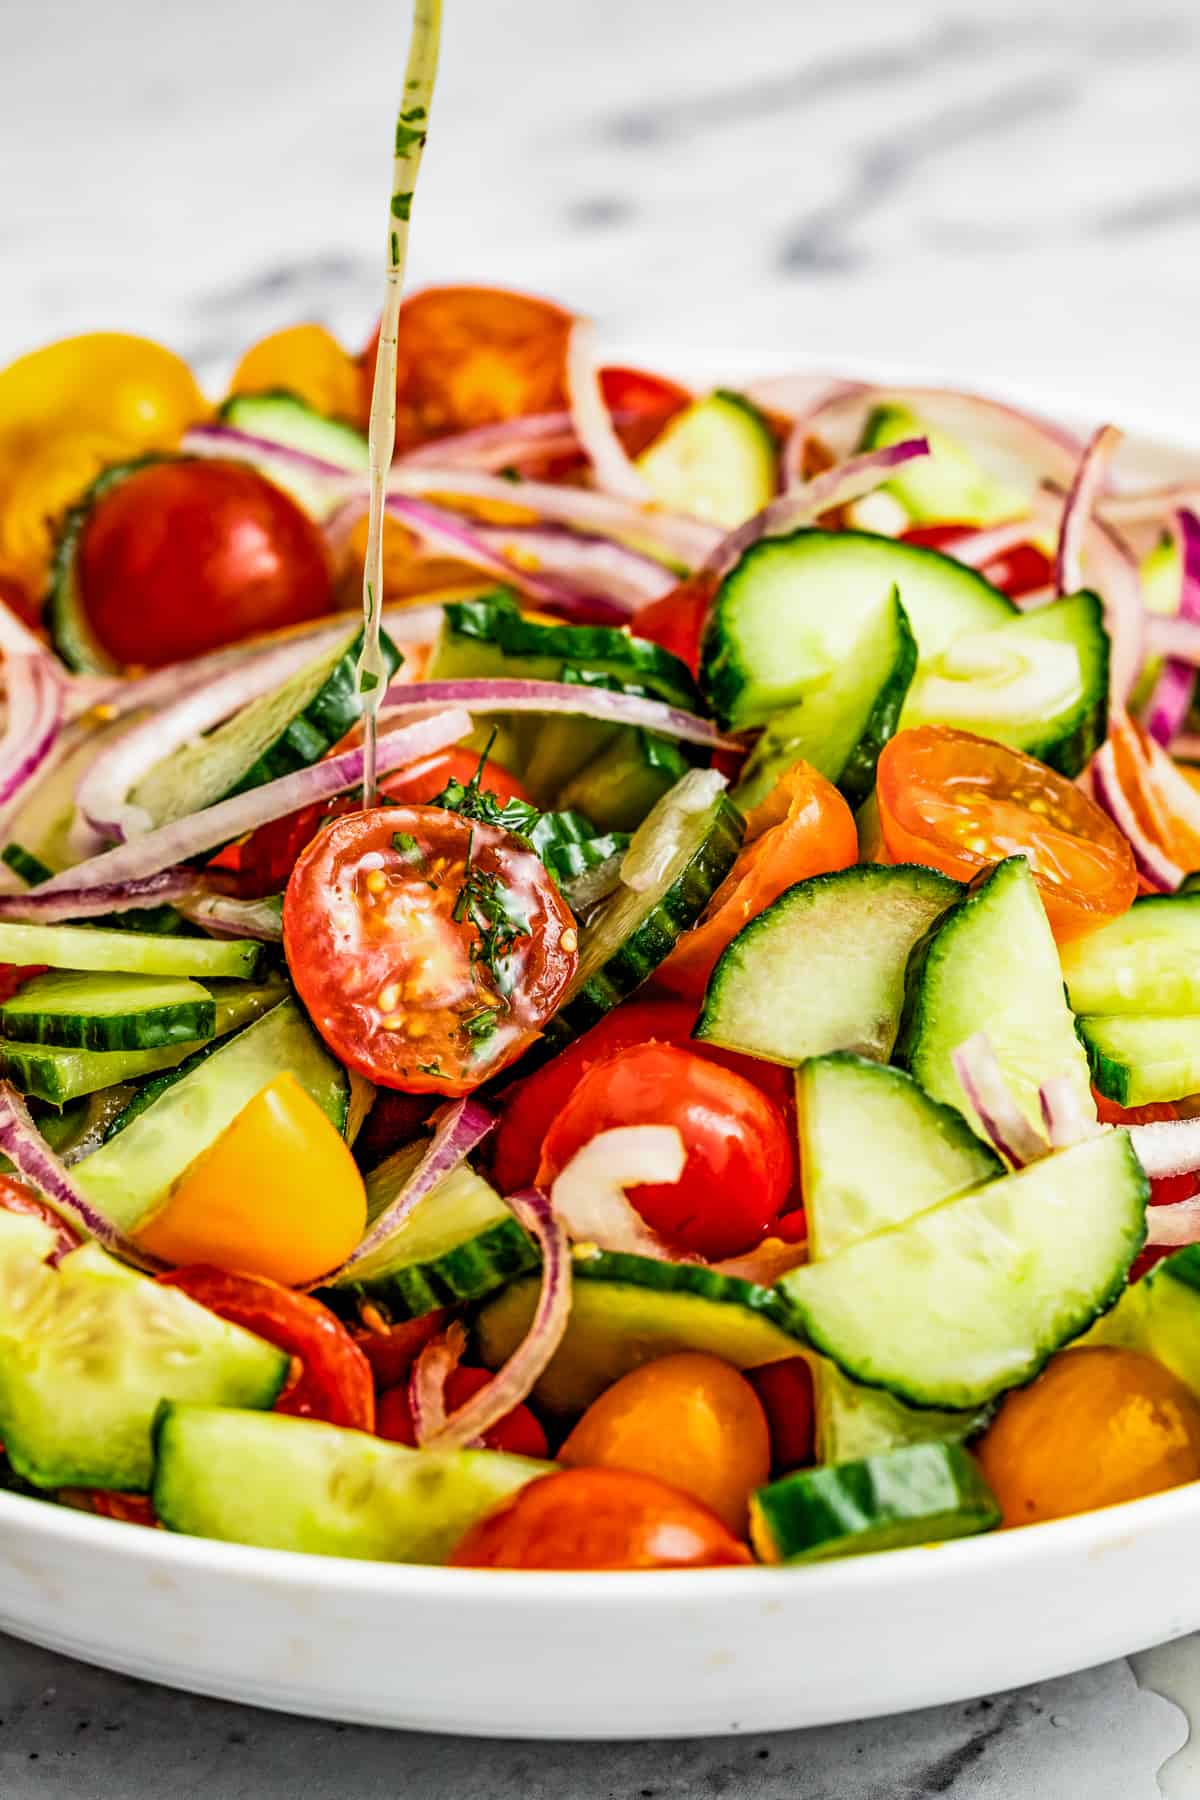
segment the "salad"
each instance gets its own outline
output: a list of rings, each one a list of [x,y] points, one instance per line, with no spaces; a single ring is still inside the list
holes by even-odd
[[[383,321],[360,355],[304,323],[251,346],[217,405],[164,347],[111,333],[53,343],[0,371],[0,962],[0,1472],[10,1490],[147,1527],[318,1554],[472,1567],[619,1569],[809,1562],[1057,1519],[1200,1480],[1200,486],[1130,487],[1111,425],[1089,439],[977,395],[800,375],[696,394],[660,373],[599,363],[588,322],[545,300],[479,287],[401,292],[404,242],[431,89],[437,26],[421,7],[398,147]]]

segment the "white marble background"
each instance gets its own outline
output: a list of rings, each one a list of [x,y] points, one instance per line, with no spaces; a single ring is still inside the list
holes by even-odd
[[[723,344],[932,364],[946,374],[1085,396],[1091,411],[1200,426],[1200,361],[1192,347],[1200,304],[1200,15],[1195,0],[710,0],[448,0],[443,73],[414,225],[413,278],[489,280],[543,290],[597,316],[611,338],[687,347]],[[161,334],[214,380],[253,336],[301,317],[320,317],[357,345],[374,319],[392,110],[403,56],[404,0],[107,0],[0,0],[0,359],[63,331],[106,325]],[[1138,1687],[1126,1663],[1009,1697],[858,1727],[721,1744],[537,1748],[409,1739],[282,1720],[161,1693],[0,1640],[0,1788],[5,1800],[121,1800],[133,1794],[276,1800],[435,1796],[724,1796],[744,1800],[1157,1800],[1159,1766],[1185,1739],[1181,1713]],[[1200,1716],[1200,1645],[1196,1641],[1137,1660],[1141,1678]],[[1200,1797],[1200,1748],[1189,1746],[1161,1776],[1169,1800]]]

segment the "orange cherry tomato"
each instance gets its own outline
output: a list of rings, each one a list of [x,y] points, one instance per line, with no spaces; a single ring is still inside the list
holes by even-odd
[[[187,1168],[158,1209],[137,1233],[139,1243],[150,1253],[175,1264],[208,1263],[297,1286],[315,1280],[343,1261],[361,1237],[367,1215],[363,1181],[344,1138],[290,1072],[276,1077],[248,1102],[208,1149]]]
[[[536,1458],[545,1458],[548,1453],[546,1434],[527,1404],[519,1404],[483,1434],[485,1448]],[[414,1447],[416,1440],[407,1385],[397,1385],[381,1395],[378,1404],[376,1432],[380,1437]],[[452,1414],[493,1378],[485,1369],[459,1365],[447,1377],[444,1390],[446,1410]]]
[[[55,1242],[47,1259],[55,1261],[80,1245],[82,1238],[72,1225],[33,1190],[17,1178],[0,1173],[0,1210],[36,1217],[51,1229],[55,1236]]]
[[[557,1570],[629,1570],[740,1565],[752,1561],[749,1551],[708,1508],[664,1482],[642,1474],[603,1468],[565,1470],[533,1481],[475,1524],[447,1560],[456,1567]]]
[[[781,1475],[813,1462],[815,1441],[815,1401],[812,1371],[808,1362],[802,1355],[783,1359],[748,1370],[745,1377],[754,1389],[765,1412],[770,1432],[772,1474]]]
[[[639,1184],[628,1191],[631,1205],[665,1241],[712,1262],[741,1255],[758,1245],[788,1202],[794,1179],[792,1135],[782,1111],[746,1079],[687,1050],[664,1044],[641,1044],[588,1068],[545,1138],[537,1185],[547,1188],[583,1146],[605,1130],[634,1125],[674,1126],[680,1132],[687,1158],[677,1184]]]
[[[1129,843],[1107,816],[1072,783],[1027,755],[962,731],[931,725],[899,732],[885,747],[878,762],[876,791],[882,834],[891,861],[928,864],[959,880],[969,881],[1003,857],[1023,853],[1028,859],[1056,939],[1062,943],[1090,932],[1128,909],[1137,893],[1137,874]]]
[[[1001,1507],[1005,1527],[1074,1515],[1153,1494],[1200,1478],[1200,1402],[1176,1376],[1152,1358],[1127,1348],[1079,1347],[1060,1352],[1031,1386],[1010,1392],[977,1449],[983,1472]]]
[[[572,316],[549,301],[490,287],[430,287],[412,295],[401,305],[397,341],[397,449],[402,450],[431,439],[492,422],[559,409],[565,405],[564,362]],[[378,341],[378,331],[364,353],[364,418],[369,411]]]
[[[347,353],[327,329],[317,323],[306,323],[279,330],[259,340],[244,353],[229,384],[231,394],[285,391],[297,396],[321,415],[357,422],[361,405],[361,371],[358,362]]]
[[[157,1278],[162,1284],[179,1288],[200,1305],[288,1352],[294,1358],[295,1375],[277,1401],[274,1410],[369,1432],[375,1429],[375,1396],[370,1364],[348,1330],[323,1304],[308,1295],[295,1293],[270,1280],[201,1265],[174,1270]]]
[[[535,852],[504,831],[433,806],[398,806],[360,812],[332,821],[302,853],[288,882],[283,909],[284,943],[292,978],[318,1030],[340,1060],[382,1086],[416,1092],[467,1093],[523,1053],[556,1008],[578,964],[578,934],[573,916]]]
[[[126,477],[96,502],[81,538],[80,587],[84,610],[102,646],[119,661],[154,666],[195,656],[238,640],[322,616],[331,606],[330,572],[320,530],[286,494],[253,469],[232,462],[182,460],[154,463]]]
[[[658,1358],[623,1376],[590,1405],[561,1447],[557,1459],[567,1467],[598,1467],[636,1471],[673,1484],[708,1506],[738,1538],[746,1535],[749,1497],[770,1476],[771,1450],[766,1415],[749,1380],[719,1358],[693,1351]]]
[[[748,921],[758,915],[789,886],[812,875],[851,866],[858,858],[858,840],[853,813],[839,792],[809,764],[800,761],[782,775],[765,799],[749,813],[744,844],[729,875],[718,889],[697,927],[684,933],[654,977],[659,984],[699,999],[718,956]]]

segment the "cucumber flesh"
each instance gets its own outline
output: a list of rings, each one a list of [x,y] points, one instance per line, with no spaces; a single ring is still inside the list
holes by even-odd
[[[1029,510],[1033,495],[1032,484],[1023,488],[1004,481],[984,470],[968,450],[954,438],[929,427],[905,406],[888,403],[875,409],[866,422],[861,445],[862,450],[884,448],[919,436],[928,439],[931,454],[902,468],[887,484],[887,491],[900,501],[913,523],[958,523],[986,525],[1024,516]]]
[[[290,1356],[192,1301],[182,1291],[160,1285],[117,1262],[94,1244],[84,1244],[51,1268],[44,1260],[54,1236],[41,1221],[0,1212],[0,1428],[9,1460],[20,1475],[41,1488],[77,1486],[144,1492],[151,1478],[151,1425],[163,1397],[210,1402],[218,1406],[271,1407],[290,1372]]]
[[[78,563],[81,541],[94,506],[128,477],[149,466],[167,459],[156,454],[105,468],[64,517],[56,542],[46,606],[46,620],[55,650],[70,669],[83,674],[119,674],[122,665],[101,645],[87,616],[79,588]],[[24,842],[30,841],[24,828],[15,834]]]
[[[697,1038],[774,1062],[797,1065],[812,1057],[843,1049],[883,1061],[890,1055],[902,1011],[906,962],[915,943],[964,890],[939,872],[915,865],[860,865],[808,879],[786,890],[734,938],[714,967],[694,1034]]]
[[[756,1492],[751,1501],[751,1538],[759,1557],[767,1563],[807,1562],[948,1540],[993,1529],[1000,1523],[1001,1511],[972,1457],[958,1445],[927,1443],[898,1447],[870,1457],[833,1466],[800,1470]]]
[[[986,1031],[1010,1089],[1030,1120],[1041,1127],[1039,1085],[1054,1077],[1067,1077],[1075,1088],[1086,1118],[1095,1119],[1087,1063],[1064,992],[1058,953],[1029,864],[1022,855],[997,863],[936,925],[914,955],[909,967],[904,1016],[895,1055],[932,1097],[959,1108],[974,1126],[977,1122],[952,1064],[953,1052],[976,1032]]]
[[[775,438],[765,417],[747,398],[726,390],[718,390],[692,403],[671,420],[653,444],[636,459],[638,467],[656,499],[670,510],[685,513],[731,530],[761,510],[776,493],[778,485],[778,452]]]
[[[1200,1091],[1200,1012],[1187,1015],[1083,1015],[1076,1021],[1097,1091],[1124,1107],[1183,1099]]]
[[[576,1249],[573,1266],[575,1281],[570,1319],[564,1338],[533,1392],[539,1404],[558,1416],[579,1414],[619,1377],[659,1357],[683,1350],[704,1351],[742,1369],[794,1356],[804,1350],[803,1340],[772,1291],[699,1264],[675,1264],[624,1254]],[[523,1277],[486,1303],[476,1319],[477,1346],[485,1366],[498,1368],[526,1336],[537,1302],[539,1282]]]
[[[303,1418],[204,1406],[165,1404],[155,1425],[154,1505],[169,1530],[267,1548],[378,1561],[417,1563],[443,1563],[471,1525],[510,1495],[554,1468],[551,1464],[488,1450],[437,1451],[415,1450],[362,1433]]]
[[[864,621],[860,635],[839,662],[816,676],[802,700],[770,718],[748,761],[735,798],[744,809],[757,805],[770,791],[779,776],[801,759],[809,762],[838,787],[853,807],[859,804],[873,791],[876,761],[885,743],[894,734],[917,662],[916,644],[897,591],[893,588],[876,613]]]
[[[289,998],[217,1048],[171,1084],[94,1153],[75,1165],[76,1181],[100,1211],[127,1233],[134,1232],[198,1155],[207,1149],[249,1101],[279,1074],[290,1071],[340,1131],[344,1128],[349,1087],[344,1070],[329,1054],[293,1000]]]
[[[781,1278],[776,1291],[791,1304],[814,1345],[854,1379],[884,1388],[911,1405],[965,1409],[984,1405],[1006,1389],[1032,1379],[1053,1352],[1088,1328],[1123,1292],[1130,1264],[1144,1241],[1148,1183],[1126,1131],[1114,1131],[1088,1140],[958,1196]]]
[[[1136,900],[1129,911],[1093,932],[1060,947],[1060,957],[1071,1005],[1079,1014],[1169,1014],[1192,1015],[1200,1013],[1200,893],[1145,897]]]
[[[152,1049],[211,1038],[215,1030],[215,1004],[203,986],[183,978],[57,971],[33,977],[0,1006],[0,1036],[14,1042],[76,1047],[99,1052]]]
[[[39,964],[57,969],[189,978],[202,981],[217,978],[251,978],[262,960],[262,945],[246,941],[167,936],[66,925],[41,925],[0,921],[0,961],[21,965]]]
[[[228,398],[219,409],[219,420],[236,430],[324,460],[352,473],[367,473],[369,465],[369,445],[366,435],[345,422],[322,415],[294,394],[282,389],[257,393],[237,393]]]

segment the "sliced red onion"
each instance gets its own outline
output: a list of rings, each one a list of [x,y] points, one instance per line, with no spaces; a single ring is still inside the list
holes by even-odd
[[[1174,533],[1181,552],[1181,582],[1177,618],[1163,623],[1186,623],[1194,628],[1197,647],[1195,659],[1167,657],[1147,705],[1145,716],[1146,729],[1157,743],[1169,746],[1185,722],[1196,686],[1195,662],[1200,661],[1200,521],[1190,509],[1182,508],[1174,517]],[[1147,637],[1153,642],[1154,620],[1147,623]]]
[[[63,720],[65,684],[50,658],[40,651],[35,656],[8,652],[5,660],[6,720],[0,743],[0,815],[10,809],[23,794],[29,782],[45,764],[55,746]]]
[[[229,895],[196,891],[194,884],[192,890],[177,901],[178,910],[192,922],[200,926],[212,936],[255,940],[265,942],[277,942],[282,940],[281,898],[242,899]]]
[[[592,1245],[602,1250],[637,1254],[659,1260],[673,1260],[672,1252],[658,1235],[647,1226],[627,1197],[627,1188],[646,1183],[673,1185],[680,1180],[687,1156],[680,1132],[674,1127],[642,1125],[604,1130],[584,1144],[556,1178],[549,1194],[553,1212],[573,1242]]]
[[[476,1148],[494,1127],[495,1119],[481,1104],[467,1097],[439,1110],[436,1130],[423,1157],[399,1191],[374,1221],[358,1246],[340,1266],[322,1277],[313,1286],[325,1286],[335,1278],[343,1280],[366,1262],[401,1229],[419,1203]]]
[[[1200,1195],[1169,1204],[1148,1206],[1146,1216],[1147,1227],[1145,1242],[1147,1246],[1163,1246],[1180,1247],[1200,1242]]]
[[[1143,829],[1124,791],[1117,771],[1111,738],[1096,753],[1090,766],[1092,792],[1095,799],[1129,841],[1139,873],[1156,892],[1171,893],[1177,889],[1186,874]]]
[[[1200,1117],[1150,1123],[1129,1128],[1134,1148],[1148,1177],[1153,1179],[1178,1176],[1200,1170]]]
[[[42,1193],[49,1202],[115,1256],[144,1270],[159,1271],[169,1266],[140,1249],[92,1206],[35,1126],[22,1097],[10,1083],[0,1081],[0,1148],[21,1175]]]
[[[317,489],[326,488],[332,502],[336,502],[340,489],[361,480],[361,473],[294,447],[217,422],[194,425],[184,435],[180,447],[186,455],[234,459],[248,463],[268,474],[273,466],[281,472],[301,475]]]
[[[645,503],[653,498],[650,488],[622,445],[603,395],[595,349],[593,328],[587,320],[576,319],[570,330],[565,361],[565,379],[571,417],[579,443],[592,468],[595,480],[602,491]]]
[[[868,494],[885,482],[895,468],[930,453],[927,439],[917,437],[882,449],[857,455],[770,502],[765,508],[721,539],[705,560],[703,571],[718,580],[723,579],[752,545],[767,537],[777,536],[811,523],[825,512]]]
[[[1138,676],[1146,653],[1147,618],[1139,566],[1130,548],[1094,513],[1083,521],[1084,540],[1083,557],[1087,571],[1087,585],[1099,593],[1104,609],[1104,623],[1110,639],[1110,689],[1115,706],[1123,706]],[[1061,543],[1066,501],[1061,493],[1045,487],[1035,495],[1031,507],[1031,522],[1041,531],[1056,533]],[[1020,603],[1023,611],[1030,608],[1029,600]],[[1077,525],[1084,516],[1077,508]],[[1056,594],[1064,591],[1056,582]]]
[[[479,677],[391,685],[385,697],[389,713],[397,716],[439,707],[460,707],[479,712],[499,711],[565,715],[639,727],[711,749],[740,749],[737,740],[723,736],[712,722],[664,702],[636,695],[580,684],[525,679]]]
[[[1175,658],[1188,665],[1193,672],[1200,667],[1200,621],[1190,617],[1152,614],[1147,621],[1147,642],[1152,653]]]
[[[446,1383],[460,1363],[467,1344],[466,1329],[457,1319],[422,1348],[414,1363],[408,1386],[408,1394],[415,1441],[420,1448],[436,1432],[442,1430],[446,1423],[445,1393]],[[482,1440],[474,1440],[463,1447],[476,1447]]]
[[[1055,568],[1056,585],[1060,594],[1074,593],[1085,585],[1083,558],[1089,523],[1093,515],[1097,499],[1106,482],[1110,463],[1122,439],[1123,433],[1114,425],[1104,425],[1095,432],[1081,457],[1069,490],[1061,521]]]
[[[506,1197],[506,1203],[525,1230],[538,1241],[542,1257],[542,1282],[538,1303],[528,1334],[493,1378],[425,1439],[425,1448],[443,1450],[459,1448],[483,1438],[486,1431],[526,1399],[558,1348],[569,1321],[572,1298],[571,1255],[565,1231],[555,1216],[545,1195],[534,1187]]]
[[[0,920],[48,924],[103,916],[111,912],[149,910],[181,899],[192,891],[196,878],[190,870],[166,869],[161,872],[137,879],[74,890],[68,887],[52,893],[45,892],[45,886],[0,896]],[[74,871],[68,870],[64,879]]]
[[[677,577],[651,557],[602,537],[589,536],[555,527],[509,527],[481,526],[480,540],[508,562],[540,573],[567,578],[583,592],[635,613],[641,607],[670,593],[677,584]]]
[[[1099,507],[1103,515],[1111,524],[1122,527],[1158,522],[1183,509],[1200,513],[1200,484],[1193,480],[1168,483],[1130,492],[1110,492],[1101,497]]]
[[[177,865],[249,833],[261,825],[355,787],[363,778],[364,752],[360,746],[221,802],[184,819],[157,829],[51,878],[31,891],[38,895],[76,893],[130,883]],[[377,769],[382,775],[461,740],[472,728],[471,716],[460,709],[451,709],[380,736],[377,748]]]
[[[1065,1075],[1053,1077],[1040,1087],[1039,1096],[1042,1114],[1051,1149],[1060,1149],[1069,1147],[1095,1134],[1097,1128],[1094,1117],[1089,1118],[1078,1089],[1072,1080]]]
[[[966,529],[952,541],[941,546],[945,554],[962,563],[977,570],[982,570],[991,562],[1028,543],[1035,525],[1030,516],[1026,516],[976,530]]]
[[[393,469],[409,469],[431,464],[494,472],[532,460],[578,452],[579,443],[570,414],[566,410],[503,420],[436,439],[402,453]]]
[[[1051,1145],[1029,1121],[1009,1088],[991,1042],[986,1032],[978,1032],[953,1051],[952,1060],[956,1075],[991,1144],[1017,1170],[1047,1154]]]

